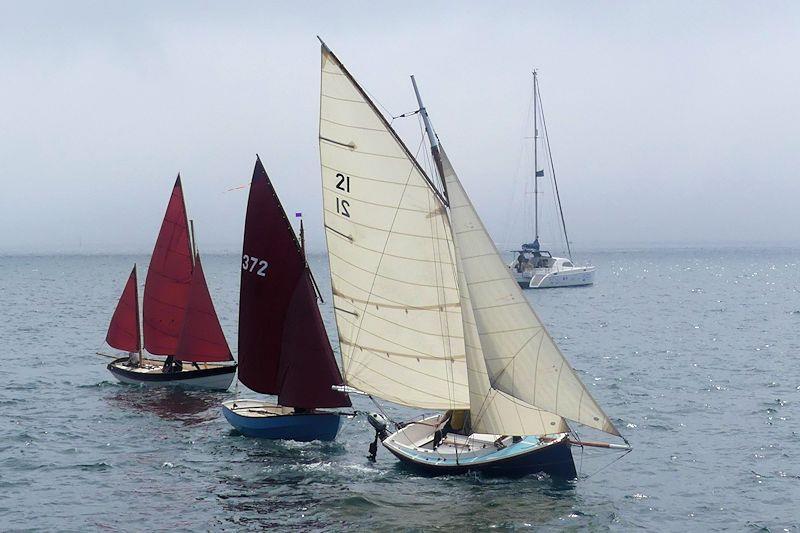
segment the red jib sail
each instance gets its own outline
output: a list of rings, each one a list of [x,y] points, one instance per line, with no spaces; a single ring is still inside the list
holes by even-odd
[[[350,406],[348,395],[331,390],[331,386],[343,383],[320,315],[306,262],[290,224],[261,162],[257,159],[250,189],[245,223],[240,294],[239,323],[239,379],[253,391],[278,395],[278,402],[284,406],[304,408]]]
[[[139,308],[136,265],[134,265],[120,298],[110,323],[106,338],[106,342],[112,347],[129,352],[137,352],[141,349],[139,314]]]
[[[179,336],[182,328],[188,299],[193,267],[188,224],[180,179],[179,175],[175,183],[149,266],[145,285],[143,303],[144,345],[148,352],[159,355],[175,355]]]
[[[175,355],[177,360],[199,362],[222,362],[232,360],[232,356],[216,313],[206,282],[201,263],[199,254],[197,254],[191,282],[188,301],[183,325]]]

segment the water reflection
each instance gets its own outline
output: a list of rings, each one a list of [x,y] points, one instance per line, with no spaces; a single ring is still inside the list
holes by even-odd
[[[191,391],[176,387],[164,387],[154,388],[127,386],[123,390],[107,399],[113,406],[154,414],[163,419],[182,422],[186,425],[193,425],[217,418],[219,414],[218,407],[225,398],[225,394],[202,391]]]

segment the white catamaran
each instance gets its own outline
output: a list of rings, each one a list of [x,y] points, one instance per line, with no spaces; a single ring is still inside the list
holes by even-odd
[[[509,266],[516,281],[524,288],[546,288],[590,285],[594,282],[595,266],[578,266],[573,263],[571,251],[553,164],[544,116],[541,110],[541,98],[539,92],[537,71],[533,70],[534,85],[533,94],[533,145],[534,163],[533,188],[534,210],[534,242],[522,244],[521,249],[511,251],[517,255]],[[539,178],[545,177],[545,170],[539,168],[539,127],[541,123],[544,136],[544,147],[547,151],[546,165],[551,174],[561,227],[565,241],[568,258],[555,257],[548,251],[540,249],[539,234],[539,196],[541,192],[539,188]]]
[[[420,108],[443,189],[439,190],[362,88],[330,50],[322,44],[320,138],[324,215],[335,311],[347,392],[359,392],[410,407],[444,412],[407,423],[395,423],[396,432],[389,434],[383,415],[369,415],[378,440],[400,460],[430,473],[455,473],[473,470],[515,475],[536,472],[571,478],[577,475],[569,446],[578,444],[630,450],[628,445],[576,442],[565,419],[573,420],[613,435],[620,434],[569,365],[531,307],[489,237],[437,139],[421,101]]]

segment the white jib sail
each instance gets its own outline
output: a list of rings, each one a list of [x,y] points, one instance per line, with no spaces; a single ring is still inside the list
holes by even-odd
[[[451,232],[445,208],[429,184],[422,170],[378,111],[334,55],[323,44],[321,81],[320,140],[324,215],[336,319],[346,383],[365,392],[399,404],[428,409],[466,409],[469,405],[462,322]]]
[[[523,402],[548,412],[615,435],[620,434],[578,377],[548,333],[504,263],[443,150],[441,150],[442,167],[449,196],[451,224],[459,261],[466,284],[474,320],[485,362],[489,382],[493,388]],[[472,343],[467,333],[467,342]]]
[[[470,409],[472,432],[498,435],[540,435],[567,432],[569,428],[562,417],[537,408],[493,388],[490,383],[480,339],[473,312],[466,280],[460,263],[457,259],[463,320],[470,400]],[[456,258],[460,257],[456,242]]]

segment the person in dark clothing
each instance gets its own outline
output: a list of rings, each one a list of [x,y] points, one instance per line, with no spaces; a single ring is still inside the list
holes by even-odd
[[[517,258],[517,270],[520,274],[524,271],[527,260],[525,256],[522,252],[520,252]]]
[[[183,370],[182,361],[176,359],[170,355],[166,359],[164,364],[162,368],[162,372],[165,373],[179,372]]]

